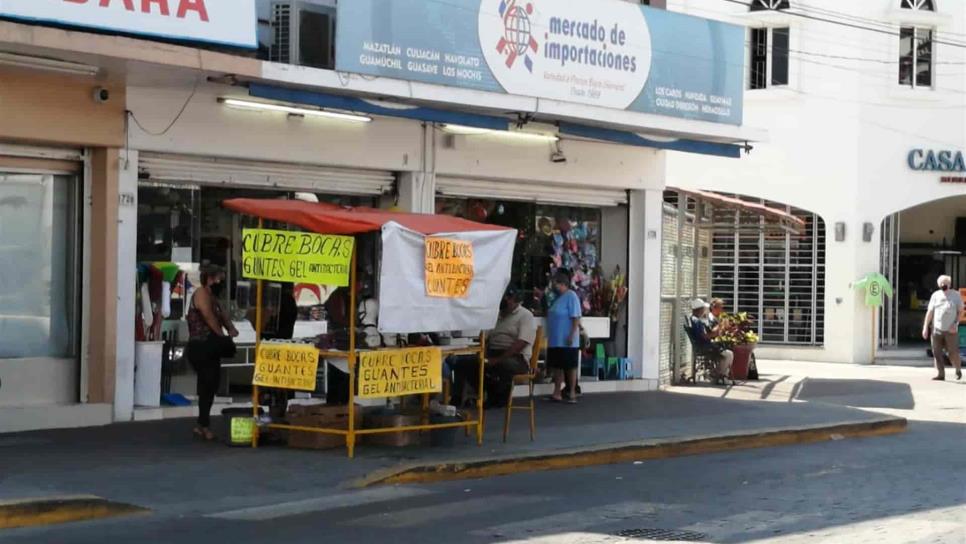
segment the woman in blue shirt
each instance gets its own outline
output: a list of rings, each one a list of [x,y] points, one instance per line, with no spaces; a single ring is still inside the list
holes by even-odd
[[[571,278],[566,272],[558,272],[553,276],[552,287],[558,296],[548,311],[546,320],[548,348],[547,353],[547,367],[553,371],[554,391],[550,399],[559,402],[576,403],[575,388],[579,363],[579,330],[581,315],[581,303],[578,296],[571,288]],[[567,389],[570,393],[566,400],[562,395],[564,381],[566,381]]]

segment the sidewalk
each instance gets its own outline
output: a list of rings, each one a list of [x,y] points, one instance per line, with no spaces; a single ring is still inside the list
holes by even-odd
[[[0,501],[68,495],[91,495],[170,514],[207,513],[315,498],[328,493],[344,493],[362,481],[377,482],[417,462],[431,472],[435,467],[459,467],[481,462],[517,460],[515,471],[567,467],[540,465],[546,458],[583,452],[623,451],[626,456],[600,458],[602,463],[655,457],[640,448],[663,444],[678,448],[669,451],[686,454],[789,443],[778,441],[743,444],[745,440],[797,432],[788,439],[798,443],[839,437],[835,427],[856,426],[868,435],[902,431],[906,421],[872,412],[830,404],[723,399],[691,393],[725,394],[724,388],[697,387],[688,393],[665,392],[586,395],[577,406],[540,402],[537,414],[537,441],[529,442],[525,416],[516,415],[508,444],[501,443],[503,411],[490,411],[484,447],[459,434],[456,448],[391,449],[360,445],[355,460],[347,460],[344,449],[321,451],[295,450],[284,447],[266,447],[255,450],[198,442],[191,437],[191,419],[113,425],[106,427],[0,435]],[[720,450],[682,445],[711,438]],[[732,388],[728,394],[747,386]]]

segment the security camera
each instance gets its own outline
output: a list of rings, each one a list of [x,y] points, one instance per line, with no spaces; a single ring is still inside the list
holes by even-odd
[[[101,87],[96,87],[93,92],[93,97],[94,101],[101,104],[106,103],[110,100],[110,92],[108,89]]]

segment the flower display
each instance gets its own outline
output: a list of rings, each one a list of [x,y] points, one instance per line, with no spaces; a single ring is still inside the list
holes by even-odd
[[[754,322],[747,312],[740,312],[736,314],[731,314],[723,313],[720,317],[716,335],[712,341],[726,348],[730,348],[740,345],[757,344],[759,341],[759,336],[754,331]]]

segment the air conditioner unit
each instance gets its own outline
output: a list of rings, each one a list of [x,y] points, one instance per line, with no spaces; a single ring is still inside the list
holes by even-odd
[[[335,69],[335,47],[336,9],[334,0],[330,0],[327,4],[313,3],[302,1],[280,1],[271,3],[271,22],[273,39],[269,54],[270,61],[328,69]]]

